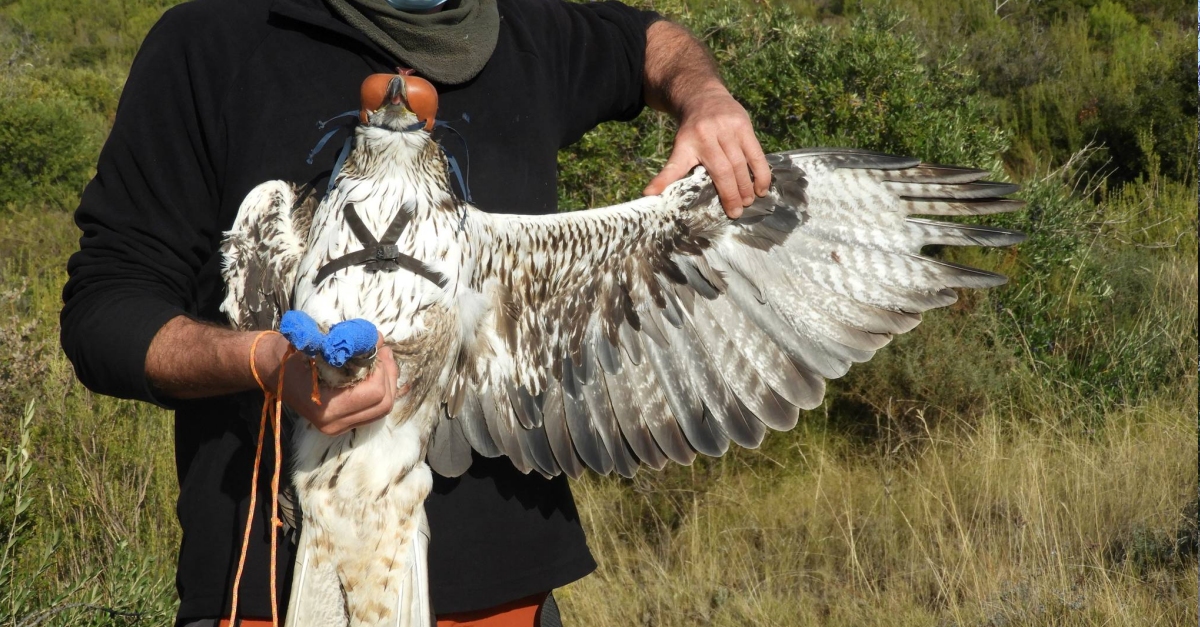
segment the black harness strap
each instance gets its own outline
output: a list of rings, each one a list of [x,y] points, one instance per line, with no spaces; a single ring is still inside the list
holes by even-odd
[[[401,252],[397,244],[399,238],[410,221],[407,211],[402,208],[397,214],[381,238],[377,241],[358,215],[352,203],[347,203],[343,210],[346,222],[352,232],[364,245],[364,249],[332,260],[322,267],[313,280],[314,285],[320,284],[327,277],[337,271],[356,265],[365,265],[368,272],[393,271],[402,268],[430,281],[444,289],[448,283],[448,278],[413,257]]]

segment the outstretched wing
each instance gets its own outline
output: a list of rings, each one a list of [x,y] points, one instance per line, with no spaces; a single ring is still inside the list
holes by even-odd
[[[688,465],[698,453],[721,456],[731,443],[757,448],[768,429],[785,430],[796,425],[799,410],[820,405],[826,380],[844,375],[852,363],[867,361],[896,334],[912,330],[923,311],[955,302],[955,287],[984,288],[1005,283],[1003,276],[921,256],[924,245],[1009,245],[1024,239],[1018,232],[912,217],[974,215],[1015,210],[1022,202],[1000,198],[1018,187],[983,181],[984,171],[922,164],[915,160],[853,150],[811,150],[769,155],[774,178],[770,193],[733,222],[723,215],[708,176],[699,170],[659,196],[605,209],[540,217],[472,215],[466,222],[478,247],[469,292],[459,300],[465,318],[478,320],[466,338],[445,400],[446,415],[435,433],[428,459],[440,474],[462,472],[469,463],[467,445],[486,456],[508,455],[520,470],[579,476],[585,468],[631,476],[641,464],[661,469],[669,460]]]
[[[297,268],[305,250],[312,218],[317,200],[314,195],[299,193],[294,185],[281,181],[268,181],[257,186],[243,200],[231,229],[225,233],[220,248],[222,256],[222,274],[227,290],[221,309],[229,318],[234,327],[242,330],[277,329],[282,313],[290,309]]]

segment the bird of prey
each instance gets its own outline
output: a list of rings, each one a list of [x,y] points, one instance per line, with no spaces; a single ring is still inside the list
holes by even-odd
[[[987,288],[1005,283],[1003,276],[922,255],[926,245],[1006,246],[1021,241],[1020,233],[917,216],[970,216],[1016,210],[1015,185],[983,181],[986,172],[857,150],[811,149],[768,155],[773,177],[768,196],[755,200],[736,221],[726,218],[705,169],[699,167],[660,194],[605,208],[540,216],[484,214],[453,194],[446,159],[432,137],[431,85],[411,75],[374,75],[364,82],[362,115],[348,156],[321,202],[302,202],[297,185],[283,181],[264,182],[247,196],[222,246],[228,295],[222,308],[239,329],[274,329],[289,308],[307,312],[323,330],[352,317],[374,322],[395,355],[399,376],[396,404],[383,419],[331,437],[304,423],[296,426],[291,473],[303,514],[287,625],[431,626],[425,563],[429,533],[422,504],[431,487],[431,469],[451,477],[467,471],[472,453],[508,457],[521,471],[578,477],[586,470],[632,476],[642,465],[657,469],[725,453],[731,444],[757,448],[768,431],[794,428],[800,412],[820,405],[826,384],[919,323],[922,312],[956,302],[955,288]],[[370,359],[332,365],[316,357],[322,380],[348,386],[368,375]]]

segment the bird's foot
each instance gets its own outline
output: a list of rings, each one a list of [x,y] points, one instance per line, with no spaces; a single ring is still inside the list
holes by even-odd
[[[371,322],[361,319],[346,320],[332,325],[326,333],[321,331],[320,326],[309,316],[298,309],[284,313],[279,330],[297,349],[313,359],[322,380],[336,387],[348,386],[366,378],[374,367],[377,349],[378,331]]]

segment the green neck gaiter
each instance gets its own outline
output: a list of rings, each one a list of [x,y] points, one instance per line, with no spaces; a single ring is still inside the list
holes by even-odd
[[[429,14],[407,13],[394,8],[384,0],[326,0],[327,4],[348,23],[413,69],[421,76],[438,83],[453,85],[467,82],[481,71],[493,52],[498,38],[499,18],[496,0],[462,0],[456,7]]]

